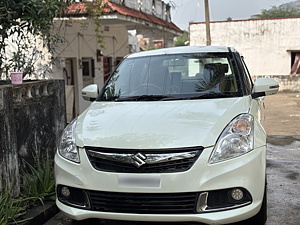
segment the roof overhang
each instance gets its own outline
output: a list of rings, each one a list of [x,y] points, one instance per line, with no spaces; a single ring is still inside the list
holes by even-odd
[[[129,30],[137,30],[138,33],[145,33],[149,34],[160,35],[163,33],[168,36],[173,37],[182,35],[182,31],[177,31],[168,27],[141,19],[125,15],[122,15],[118,13],[109,13],[111,14],[104,15],[100,17],[102,24],[102,25],[107,26],[121,24],[125,26]]]

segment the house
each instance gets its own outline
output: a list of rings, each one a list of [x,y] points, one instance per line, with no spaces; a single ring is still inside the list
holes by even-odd
[[[210,22],[211,36],[211,45],[221,45],[234,47],[243,54],[251,74],[254,76],[268,76],[279,75],[300,74],[300,35],[297,31],[300,26],[300,18],[276,18],[272,19],[255,19],[212,22]],[[206,45],[206,31],[205,23],[189,23],[190,39],[190,45]]]
[[[63,35],[66,41],[57,51],[57,57],[59,57],[60,61],[53,70],[53,77],[60,79],[64,78],[66,83],[67,113],[68,121],[80,114],[88,107],[90,103],[82,99],[81,94],[82,88],[90,84],[96,83],[101,88],[108,77],[113,70],[123,58],[123,57],[132,52],[133,47],[128,44],[128,30],[136,30],[137,33],[152,38],[163,38],[164,47],[172,46],[174,37],[181,35],[182,31],[177,26],[171,22],[170,13],[170,5],[160,0],[102,0],[102,6],[103,12],[100,17],[103,42],[104,48],[99,46],[97,34],[94,30],[98,28],[97,24],[88,15],[88,3],[94,1],[78,2],[70,5],[64,18],[55,20],[55,26]]]

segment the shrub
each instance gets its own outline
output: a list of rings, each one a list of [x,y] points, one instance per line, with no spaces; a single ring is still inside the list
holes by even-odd
[[[54,176],[53,161],[47,152],[45,159],[41,160],[37,157],[34,157],[34,165],[31,165],[27,162],[25,162],[29,168],[29,172],[26,172],[23,176],[23,183],[21,191],[23,196],[28,197],[35,199],[35,201],[39,200],[42,202],[48,200],[55,200],[55,181]]]
[[[5,186],[1,188],[0,199],[0,225],[5,225],[14,224],[26,221],[24,220],[20,220],[19,218],[26,213],[26,207],[24,206],[24,202],[28,201],[28,199],[14,200],[12,197],[12,189],[8,190],[9,189]]]

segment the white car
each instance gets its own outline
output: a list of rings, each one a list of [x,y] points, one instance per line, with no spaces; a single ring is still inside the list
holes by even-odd
[[[274,79],[260,78],[253,83],[242,57],[233,47],[176,47],[137,53],[127,56],[115,70],[100,92],[96,84],[83,88],[82,95],[86,100],[93,101],[88,109],[64,129],[55,159],[55,171],[57,198],[56,202],[59,209],[72,219],[79,220],[90,218],[98,218],[115,220],[177,222],[181,221],[198,222],[209,224],[226,224],[246,220],[253,224],[264,224],[266,220],[266,134],[262,124],[264,116],[263,97],[278,93],[279,85]]]

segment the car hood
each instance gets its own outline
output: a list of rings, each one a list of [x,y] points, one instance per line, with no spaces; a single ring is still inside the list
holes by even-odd
[[[119,102],[93,102],[89,108],[77,119],[76,132],[76,144],[81,147],[87,146],[128,149],[149,149],[174,148],[200,146],[206,147],[214,145],[221,132],[230,121],[239,114],[248,112],[252,97],[246,96],[237,98],[211,99],[172,101]]]

